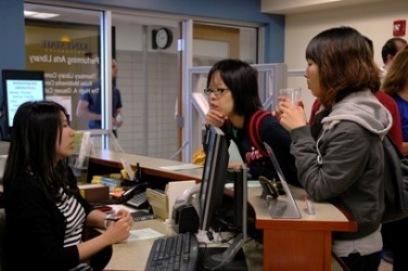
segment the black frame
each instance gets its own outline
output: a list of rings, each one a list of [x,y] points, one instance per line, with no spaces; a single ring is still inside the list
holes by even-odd
[[[6,69],[2,71],[2,85],[3,89],[2,94],[2,99],[0,121],[0,139],[3,141],[10,141],[11,137],[11,133],[12,125],[8,123],[9,112],[8,107],[8,102],[7,83],[6,85],[7,80],[37,80],[42,81],[42,99],[45,99],[45,88],[44,71],[19,70]]]

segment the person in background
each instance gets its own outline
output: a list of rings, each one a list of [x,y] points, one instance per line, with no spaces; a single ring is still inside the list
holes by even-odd
[[[399,109],[402,127],[403,142],[402,151],[403,155],[408,155],[408,48],[407,46],[397,54],[394,59],[393,63],[390,67],[383,83],[382,87],[384,92],[392,96],[397,104]]]
[[[320,33],[309,42],[306,51],[307,68],[305,74],[308,87],[325,108],[316,118],[312,127],[308,127],[303,108],[284,99],[279,100],[277,112],[280,116],[280,122],[290,133],[292,140],[291,152],[296,158],[296,165],[300,182],[310,196],[317,201],[330,201],[336,203],[349,211],[357,222],[358,228],[354,233],[333,233],[333,251],[336,256],[340,257],[351,270],[377,270],[380,262],[382,245],[381,222],[384,209],[383,189],[384,167],[384,157],[382,139],[390,129],[392,121],[390,113],[382,106],[373,93],[380,88],[379,70],[374,63],[371,52],[364,37],[355,29],[348,27],[330,28]]]
[[[204,91],[208,96],[210,108],[206,116],[206,123],[214,126],[221,127],[227,135],[227,137],[235,142],[243,159],[249,167],[252,178],[257,178],[262,175],[268,178],[275,178],[276,174],[268,156],[263,155],[261,150],[256,149],[251,143],[248,133],[248,129],[249,121],[253,114],[262,108],[258,92],[257,71],[247,63],[239,60],[229,59],[225,59],[214,64],[209,73],[207,81],[207,87]],[[290,137],[288,133],[279,123],[275,117],[270,114],[262,119],[259,126],[260,136],[258,141],[268,143],[273,149],[282,168],[285,177],[293,184],[298,184],[296,176],[296,171],[294,163],[294,158],[290,153],[289,149],[290,145]]]
[[[382,58],[384,65],[381,69],[382,72],[385,77],[386,73],[391,65],[396,54],[407,45],[407,41],[406,40],[402,38],[395,37],[390,39],[383,45],[382,50]]]
[[[123,210],[116,213],[116,222],[108,221],[106,214],[91,207],[80,195],[75,179],[67,164],[67,157],[72,154],[74,147],[74,130],[69,126],[67,114],[64,108],[56,103],[47,101],[27,102],[19,107],[14,117],[12,138],[4,175],[4,189],[6,222],[6,232],[5,249],[7,270],[102,270],[109,260],[111,255],[111,245],[124,240],[128,237],[133,221],[129,213]],[[106,229],[102,234],[87,241],[82,241],[84,225]]]
[[[100,82],[97,83],[92,85],[89,91],[87,91],[81,94],[80,99],[77,106],[76,113],[77,117],[88,120],[88,129],[101,129],[101,99]],[[112,59],[112,76],[113,80],[112,99],[112,118],[113,132],[117,137],[117,128],[123,124],[123,118],[121,115],[122,104],[120,91],[116,87],[114,83],[118,73],[118,65],[115,59]]]
[[[404,155],[408,155],[408,46],[397,53],[391,66],[388,71],[382,86],[383,90],[394,98],[398,106],[401,115],[403,139],[402,152]],[[408,255],[406,247],[408,243],[408,218],[406,218],[401,220],[388,223],[383,225],[384,239],[392,253],[392,257],[391,259],[389,254],[384,254],[385,260],[389,261],[392,259],[393,266],[393,270],[396,271],[408,270]]]

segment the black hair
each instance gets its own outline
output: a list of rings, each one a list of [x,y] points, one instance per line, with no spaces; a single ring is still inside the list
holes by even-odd
[[[382,55],[383,63],[386,64],[388,55],[390,55],[393,57],[395,56],[398,51],[397,44],[396,46],[397,41],[404,43],[402,44],[407,44],[407,41],[402,38],[394,37],[396,38],[392,38],[387,41],[382,48]]]
[[[309,43],[306,50],[306,59],[311,60],[318,65],[320,85],[323,90],[323,94],[320,98],[320,102],[327,107],[329,107],[338,102],[351,93],[363,90],[369,88],[372,92],[376,92],[380,86],[379,70],[374,62],[371,48],[365,37],[356,30],[350,27],[336,27],[324,31],[315,36]]]
[[[57,197],[60,187],[65,190],[66,186],[65,182],[67,171],[66,161],[58,161],[56,151],[56,142],[61,140],[62,126],[61,113],[68,117],[64,107],[54,102],[48,101],[24,102],[16,111],[13,122],[12,134],[8,157],[6,164],[4,176],[4,181],[5,189],[11,183],[17,181],[24,181],[23,174],[28,173],[38,175],[42,184],[52,197]]]
[[[247,63],[236,59],[224,59],[214,64],[209,72],[207,80],[207,88],[209,86],[214,73],[218,71],[223,81],[231,92],[234,102],[234,113],[247,118],[260,108],[262,107],[258,92],[258,86],[257,71]]]

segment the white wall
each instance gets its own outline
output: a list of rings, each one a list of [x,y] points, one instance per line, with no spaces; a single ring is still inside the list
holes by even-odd
[[[383,45],[392,35],[393,21],[400,19],[408,20],[408,1],[399,1],[393,0],[386,3],[373,3],[348,7],[339,8],[332,10],[319,11],[289,15],[286,16],[285,36],[285,63],[287,63],[289,69],[305,69],[306,65],[305,54],[305,50],[308,43],[315,35],[324,30],[331,27],[342,26],[350,26],[355,28],[363,34],[373,40],[374,46],[375,61],[380,66],[382,65],[381,50]],[[306,79],[300,78],[288,78],[288,86],[300,86],[304,89],[303,94],[308,116],[311,104],[314,99],[307,90]],[[402,37],[407,39],[407,36]]]

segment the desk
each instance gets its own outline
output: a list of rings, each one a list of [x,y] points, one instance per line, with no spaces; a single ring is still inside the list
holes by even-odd
[[[122,169],[120,159],[124,159],[134,166],[139,163],[143,175],[154,177],[162,178],[171,181],[189,180],[193,180],[200,181],[202,174],[202,169],[192,169],[173,171],[163,169],[160,167],[164,167],[178,165],[183,165],[184,163],[177,161],[168,160],[138,155],[128,154],[109,151],[101,151],[103,152],[94,155],[90,157],[89,162],[89,167],[92,175],[94,170],[99,170],[94,167],[106,167],[111,168]]]
[[[272,219],[269,215],[265,201],[260,198],[261,188],[251,188],[248,192],[248,201],[254,210],[256,218],[256,228],[263,230],[263,270],[305,270],[322,271],[330,270],[332,261],[331,250],[331,232],[336,231],[354,231],[358,229],[355,222],[348,218],[346,214],[330,203],[314,203],[316,215],[311,216],[304,212],[305,203],[303,202],[305,191],[299,188],[293,188],[292,192],[302,215],[301,219]],[[144,174],[160,177],[170,180],[200,180],[202,169],[186,170],[174,172],[160,169],[161,166],[169,166],[182,163],[168,160],[151,158],[140,156],[109,152],[104,152],[99,155],[91,157],[89,165],[96,164],[120,167],[120,158],[124,157],[132,164],[139,162]],[[114,253],[109,268],[113,270],[138,270],[119,264],[130,260],[136,261],[136,257],[147,257],[148,253],[138,251],[135,243],[128,246],[120,244],[114,246]],[[149,250],[154,240],[143,241],[145,249],[149,243]]]
[[[113,245],[113,255],[108,265],[104,270],[111,271],[144,270],[149,256],[150,250],[153,244],[154,239],[149,239],[145,240],[141,240],[130,242],[126,242]],[[160,220],[148,220],[134,223],[133,229],[137,229],[150,228],[166,235],[170,235],[175,234],[173,230]]]
[[[255,212],[256,216],[256,228],[263,230],[263,243],[264,247],[263,256],[263,270],[308,270],[312,271],[325,270],[330,270],[332,262],[331,247],[332,239],[330,234],[334,231],[357,231],[357,226],[355,222],[346,217],[346,215],[333,205],[328,203],[319,203],[313,202],[316,214],[311,216],[304,211],[306,205],[303,199],[306,193],[303,189],[292,187],[291,190],[297,205],[301,212],[302,218],[298,219],[271,219],[267,209],[267,205],[265,201],[259,197],[262,188],[251,188],[248,192],[248,200]]]

